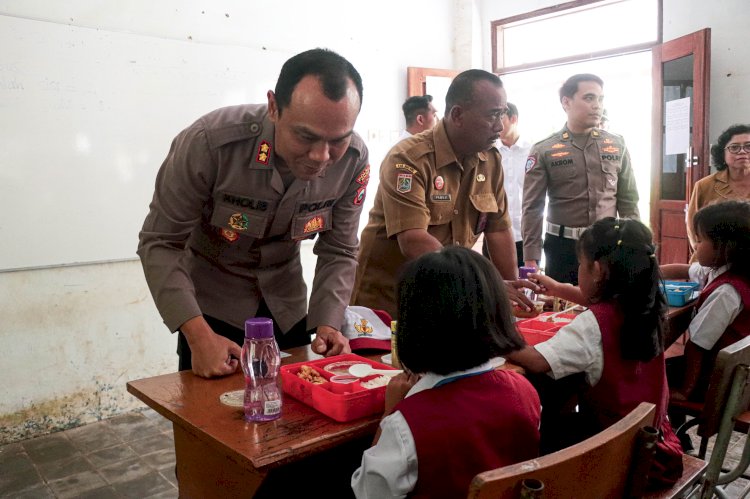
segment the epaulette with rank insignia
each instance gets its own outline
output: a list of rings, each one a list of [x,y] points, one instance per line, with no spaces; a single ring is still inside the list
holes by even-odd
[[[224,127],[206,130],[206,134],[209,145],[212,149],[220,147],[229,143],[248,139],[259,136],[262,131],[262,123],[254,121],[252,122],[236,123]]]

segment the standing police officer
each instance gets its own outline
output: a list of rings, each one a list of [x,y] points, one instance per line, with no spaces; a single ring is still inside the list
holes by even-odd
[[[355,277],[358,224],[369,176],[368,150],[353,128],[362,102],[362,81],[357,71],[346,59],[328,50],[313,49],[294,56],[283,65],[274,91],[267,92],[267,105],[241,105],[219,109],[203,116],[176,137],[159,171],[150,211],[141,230],[138,251],[150,289],[163,320],[171,331],[179,330],[178,349],[181,370],[192,369],[197,375],[208,377],[232,373],[237,368],[245,318],[256,316],[272,316],[280,348],[311,343],[308,327],[315,330],[314,351],[328,355],[350,352],[347,340],[339,331]],[[318,256],[309,310],[300,257],[300,241],[317,237],[315,252]]]
[[[627,149],[623,137],[596,128],[603,112],[603,80],[594,74],[578,74],[569,78],[560,89],[560,99],[567,116],[567,122],[564,128],[533,146],[525,166],[522,225],[525,265],[537,267],[542,252],[542,232],[545,231],[544,248],[546,260],[545,273],[557,281],[578,284],[578,264],[574,244],[584,229],[599,219],[610,216],[638,219],[638,193]],[[548,197],[547,220],[543,221],[545,197]]]

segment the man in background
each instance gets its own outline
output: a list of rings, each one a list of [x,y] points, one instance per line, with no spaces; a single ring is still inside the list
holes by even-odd
[[[531,145],[529,141],[522,139],[518,128],[519,114],[517,106],[512,103],[507,103],[508,110],[502,119],[503,129],[500,133],[500,139],[498,143],[498,148],[501,155],[504,175],[504,186],[508,201],[508,210],[510,214],[518,264],[520,266],[524,265],[521,225],[523,186],[524,182],[524,169]],[[488,256],[486,242],[483,246],[483,253]]]
[[[406,128],[401,133],[398,139],[399,141],[410,136],[432,128],[437,122],[437,112],[432,103],[433,97],[429,95],[415,96],[410,97],[403,103],[402,108],[406,124]]]
[[[369,176],[368,149],[353,129],[362,103],[362,78],[345,58],[325,49],[314,49],[296,55],[284,63],[274,91],[267,91],[267,104],[225,107],[203,116],[176,137],[158,173],[154,196],[140,235],[138,250],[146,278],[159,312],[170,331],[178,331],[179,368],[207,378],[235,372],[244,336],[244,320],[257,316],[273,318],[276,339],[282,349],[310,343],[311,332],[317,335],[311,346],[316,353],[330,355],[349,352],[348,342],[340,331],[355,275],[358,225]],[[314,250],[318,258],[309,309],[300,256],[300,241],[317,237]]]
[[[546,232],[543,246],[546,259],[545,273],[560,282],[578,284],[578,262],[575,250],[576,240],[588,226],[604,217],[639,218],[637,203],[639,199],[628,150],[622,137],[598,128],[603,110],[603,80],[594,74],[578,74],[568,78],[559,91],[560,101],[568,118],[564,128],[533,146],[525,166],[522,225],[525,265],[537,267],[541,257],[542,245],[542,232]],[[543,217],[546,197],[548,202],[546,223]]]
[[[395,286],[399,270],[404,263],[423,254],[452,244],[472,247],[482,232],[487,241],[491,259],[508,286],[511,299],[524,304],[527,309],[532,305],[517,289],[517,265],[510,218],[508,211],[500,157],[495,144],[503,128],[502,119],[507,110],[506,94],[501,81],[496,75],[482,70],[469,70],[459,74],[452,82],[446,95],[446,114],[432,130],[402,140],[391,149],[380,167],[380,181],[367,226],[363,229],[356,280],[351,303],[385,311],[396,317]]]

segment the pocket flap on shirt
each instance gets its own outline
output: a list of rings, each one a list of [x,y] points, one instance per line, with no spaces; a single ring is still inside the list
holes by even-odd
[[[481,213],[495,213],[499,211],[497,201],[493,194],[489,193],[484,193],[482,194],[476,194],[470,195],[470,199],[475,208]]]

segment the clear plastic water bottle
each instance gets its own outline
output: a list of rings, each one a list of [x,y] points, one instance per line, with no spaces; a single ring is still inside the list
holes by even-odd
[[[282,408],[282,398],[281,381],[279,373],[281,361],[279,348],[274,337],[273,324],[271,318],[249,318],[245,323],[245,338],[242,350],[241,362],[245,378],[244,410],[246,421],[253,422],[269,421],[280,417]]]

